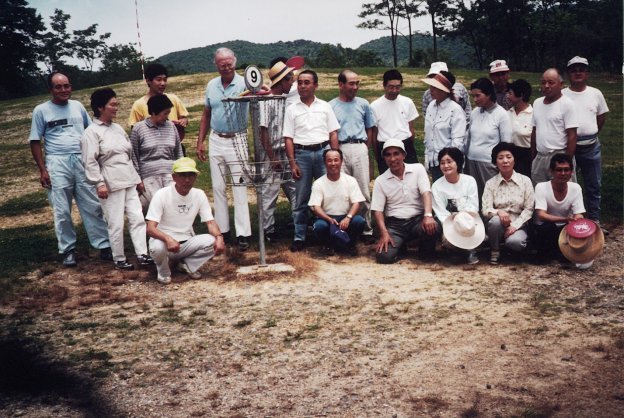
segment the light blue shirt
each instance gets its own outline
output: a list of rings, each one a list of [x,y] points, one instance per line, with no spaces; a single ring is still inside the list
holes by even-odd
[[[47,155],[81,154],[81,139],[84,132],[85,128],[91,124],[91,120],[86,110],[82,104],[75,100],[69,100],[67,104],[63,105],[57,105],[50,100],[35,107],[33,112],[30,136],[28,141],[37,141],[44,140],[44,150]]]
[[[245,90],[245,82],[242,76],[235,74],[233,79],[229,85],[224,89],[220,76],[209,81],[206,88],[204,105],[211,110],[211,117],[210,128],[215,131],[223,133],[230,132],[239,132],[245,130],[247,126],[248,103],[230,102],[227,105],[221,100],[227,97],[236,97]],[[236,114],[244,116],[240,121]],[[228,123],[228,113],[230,113],[230,120]],[[231,106],[227,110],[226,106]]]
[[[467,151],[467,156],[471,161],[486,162],[491,163],[491,153],[494,146],[501,142],[511,142],[512,133],[512,129],[510,120],[506,110],[497,104],[485,111],[480,107],[475,108],[472,112]]]
[[[372,110],[367,100],[356,96],[353,101],[347,102],[343,101],[338,98],[335,98],[329,102],[340,125],[338,132],[339,141],[344,141],[348,139],[354,139],[367,140],[366,128],[373,128],[376,124]]]

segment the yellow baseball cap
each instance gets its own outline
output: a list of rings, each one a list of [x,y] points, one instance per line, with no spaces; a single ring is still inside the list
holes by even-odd
[[[174,162],[172,169],[173,173],[182,173],[193,172],[198,174],[201,172],[196,169],[196,162],[192,159],[188,157],[182,157]]]

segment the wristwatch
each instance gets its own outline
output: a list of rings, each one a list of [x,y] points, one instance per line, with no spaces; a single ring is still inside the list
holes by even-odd
[[[433,214],[429,212],[423,214],[425,215],[423,216],[428,217],[433,217]]]
[[[347,214],[346,217],[350,219],[354,218],[353,217],[351,214]]]

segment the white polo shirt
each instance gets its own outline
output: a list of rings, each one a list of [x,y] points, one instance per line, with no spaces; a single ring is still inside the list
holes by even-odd
[[[405,164],[405,171],[402,180],[395,176],[389,168],[375,180],[371,204],[371,210],[376,211],[383,212],[385,216],[407,219],[412,218],[423,213],[424,209],[422,194],[432,191],[427,173],[423,165],[419,164]]]
[[[322,143],[329,140],[329,134],[334,131],[338,130],[340,126],[331,107],[327,102],[315,97],[311,105],[309,106],[299,100],[286,108],[282,133],[283,137],[293,138],[293,143],[301,145],[314,145]]]

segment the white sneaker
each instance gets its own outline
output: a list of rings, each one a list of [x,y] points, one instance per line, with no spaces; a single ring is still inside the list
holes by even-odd
[[[171,276],[165,276],[165,277],[158,275],[157,277],[157,281],[162,284],[167,284],[171,283]]]
[[[181,261],[178,265],[178,269],[179,271],[187,274],[190,278],[195,279],[199,279],[203,276],[202,275],[199,271],[192,272],[188,266],[183,262]]]
[[[578,269],[583,270],[589,269],[593,264],[593,261],[589,261],[591,262],[583,263],[576,263],[575,265]]]

